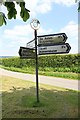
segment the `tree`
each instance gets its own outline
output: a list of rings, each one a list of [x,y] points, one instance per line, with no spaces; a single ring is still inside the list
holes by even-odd
[[[24,0],[20,0],[21,2],[17,2],[17,1],[19,1],[19,0],[6,0],[6,1],[5,0],[0,0],[0,5],[4,5],[7,8],[7,11],[8,11],[7,17],[8,16],[8,19],[11,19],[13,18],[16,19],[17,11],[15,7],[15,3],[18,4],[20,7],[21,8],[20,15],[24,22],[26,22],[28,18],[29,20],[30,14],[29,14],[30,11],[28,9],[25,8],[25,3]],[[0,26],[2,26],[4,24],[6,25],[7,22],[6,21],[7,18],[6,18],[5,13],[2,12],[0,12]],[[75,2],[78,2],[78,10],[80,12],[80,0],[75,0]],[[14,2],[16,2],[14,3]],[[4,2],[5,1],[5,2]]]
[[[6,0],[6,2],[3,1],[5,0],[1,0],[0,5],[3,5],[7,8],[8,14],[7,13],[8,19],[12,19],[12,18],[16,19],[17,11],[15,7],[15,4],[18,4],[20,6],[21,10],[20,11],[20,15],[24,22],[28,21],[26,20],[29,19],[30,15],[29,13],[30,11],[29,10],[25,8],[25,2],[22,0],[21,2],[17,2],[17,0]],[[6,19],[5,13],[1,12],[0,13],[0,25],[1,27],[4,23],[6,25],[7,22],[6,21],[7,17]],[[10,3],[10,1],[11,1],[11,2]]]
[[[76,4],[78,1],[78,12],[80,12],[80,0],[75,0]]]

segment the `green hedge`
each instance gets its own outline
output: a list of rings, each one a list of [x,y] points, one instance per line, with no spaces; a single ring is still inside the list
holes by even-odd
[[[71,67],[78,66],[78,61],[80,57],[79,55],[75,54],[76,55],[70,54],[68,55],[57,55],[47,56],[43,56],[39,58],[39,63],[41,67],[46,67],[44,66],[49,67]]]
[[[40,56],[38,57],[39,67],[41,70],[48,68],[50,68],[54,70],[52,71],[57,71],[61,72],[65,71],[63,72],[73,72],[80,73],[80,67],[79,69],[80,61],[80,55],[78,54],[66,54],[64,55],[50,55]],[[21,59],[18,57],[13,57],[11,58],[4,58],[0,59],[0,64],[6,67],[14,67],[18,68],[29,67],[35,67],[35,60],[33,59]]]

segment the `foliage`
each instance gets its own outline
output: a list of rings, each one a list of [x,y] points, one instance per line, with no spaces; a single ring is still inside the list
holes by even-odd
[[[19,5],[21,9],[20,14],[20,15],[24,22],[28,21],[26,20],[29,19],[30,15],[29,13],[30,11],[29,10],[25,8],[25,4],[24,0],[22,0],[19,2],[16,1],[18,0],[2,0],[0,2],[0,7],[2,4],[7,8],[8,14],[7,13],[8,19],[12,19],[12,18],[16,19],[17,12],[16,8],[15,8],[15,3],[17,4]],[[4,23],[6,25],[7,22],[6,21],[7,17],[6,19],[5,13],[1,12],[0,13],[0,25],[1,27]],[[78,2],[78,11],[80,11],[80,1],[79,0],[75,0],[75,2]],[[16,2],[14,3],[14,1]]]
[[[80,13],[80,0],[78,6],[78,10]]]
[[[39,66],[39,70],[42,71],[49,71],[50,73],[50,70],[54,72],[69,72],[80,73],[80,66],[79,68],[80,62],[80,55],[76,54],[70,54],[66,55],[55,55],[41,56],[38,58]],[[35,59],[21,59],[18,57],[14,57],[10,58],[4,58],[0,59],[0,65],[2,65],[6,67],[12,67],[19,68],[27,70],[29,68],[35,68]]]
[[[75,0],[75,2],[78,2],[78,10],[80,13],[80,0]]]
[[[44,70],[45,68],[46,67],[53,68],[53,71],[56,72],[56,71],[61,72],[73,72],[80,73],[80,69],[78,69],[79,67],[79,61],[80,55],[74,54],[76,55],[72,55],[70,54],[68,55],[55,55],[47,56],[43,56],[39,58],[39,66],[43,68]]]
[[[24,22],[28,21],[26,20],[29,19],[30,15],[29,14],[30,11],[29,10],[25,8],[25,2],[22,0],[22,2],[17,2],[17,0],[13,0],[13,2],[9,2],[9,0],[5,0],[7,1],[5,2],[0,3],[1,4],[2,4],[7,8],[8,14],[7,13],[8,19],[12,19],[12,18],[16,19],[17,11],[15,7],[15,5],[14,1],[16,1],[16,5],[17,3],[20,7],[21,8],[20,15]],[[3,22],[6,26],[6,17],[4,13],[2,12],[0,12],[0,26],[4,25],[3,24]]]

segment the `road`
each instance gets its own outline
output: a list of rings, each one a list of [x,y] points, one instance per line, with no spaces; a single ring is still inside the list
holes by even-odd
[[[79,86],[80,82],[80,81],[76,80],[72,80],[61,78],[51,77],[40,75],[39,76],[39,83],[47,84],[50,85],[64,88],[75,90],[80,90],[78,86]],[[8,76],[21,79],[30,81],[35,82],[36,82],[35,75],[22,73],[9,71],[7,70],[3,70],[5,69],[0,68],[0,75]]]

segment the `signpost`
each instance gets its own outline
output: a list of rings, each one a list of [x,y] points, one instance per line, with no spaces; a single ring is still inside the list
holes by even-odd
[[[20,58],[28,58],[26,59],[30,58],[28,59],[32,58],[35,58],[35,54],[34,49],[24,47],[20,47],[19,52]]]
[[[33,19],[30,24],[31,26],[34,30],[34,35],[35,39],[34,37],[35,43],[35,54],[36,58],[35,56],[36,64],[36,90],[37,102],[39,102],[39,92],[38,79],[38,62],[37,49],[37,30],[38,30],[40,26],[40,22],[36,19]]]
[[[35,50],[35,40],[34,39],[32,40],[26,44],[26,47],[30,48],[34,48]]]
[[[69,52],[71,48],[71,46],[67,43],[65,43],[68,37],[67,36],[65,33],[52,34],[46,35],[37,36],[37,30],[39,29],[40,23],[37,19],[33,19],[30,24],[31,26],[34,30],[34,39],[27,43],[26,47],[20,47],[19,52],[20,58],[28,58],[26,59],[30,58],[28,59],[33,58],[35,58],[36,62],[36,92],[37,102],[39,102],[39,93],[38,78],[38,55],[54,54],[58,54],[69,53]],[[38,42],[38,44],[36,43]],[[38,41],[37,40],[38,38]]]
[[[52,54],[58,54],[69,53],[69,52],[71,48],[69,44],[67,43],[63,43],[65,44],[59,44],[55,45],[53,44],[52,46],[52,44],[48,46],[42,46],[38,47],[38,53],[39,55]]]
[[[49,44],[47,45],[52,44],[56,44],[65,43],[67,39],[67,37],[65,33],[60,33],[56,34],[52,34],[46,35],[38,36],[38,43],[39,47],[41,45],[46,45]]]

